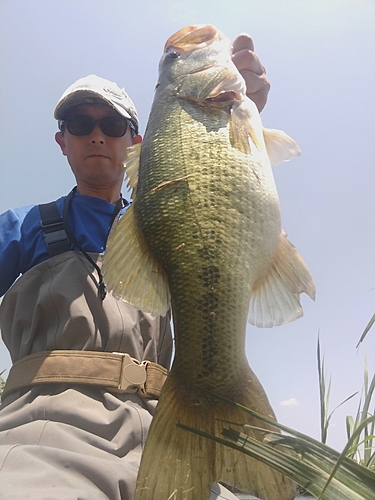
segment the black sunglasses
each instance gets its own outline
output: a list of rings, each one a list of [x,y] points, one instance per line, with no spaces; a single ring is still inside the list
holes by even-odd
[[[130,127],[133,138],[136,134],[135,128],[132,122],[128,119],[115,116],[107,116],[99,119],[95,119],[89,116],[79,114],[68,116],[65,120],[60,120],[58,124],[61,131],[63,126],[65,126],[71,135],[80,136],[85,136],[91,134],[97,124],[98,124],[102,132],[109,137],[121,137],[125,135],[128,127]]]

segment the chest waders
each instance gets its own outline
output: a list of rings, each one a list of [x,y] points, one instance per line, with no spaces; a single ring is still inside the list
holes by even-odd
[[[137,393],[144,398],[158,398],[167,375],[167,371],[163,366],[148,360],[140,361],[128,353],[120,352],[84,351],[72,349],[54,349],[54,350],[38,352],[28,355],[16,361],[10,371],[4,391],[4,396],[10,392],[20,388],[38,384],[51,383],[60,383],[98,385],[120,392],[129,393]],[[66,198],[62,217],[55,202],[39,205],[41,221],[45,242],[51,259],[70,250],[70,242],[79,248],[81,253],[96,270],[98,279],[96,284],[100,301],[104,301],[107,296],[107,292],[100,266],[89,253],[84,250],[76,239],[68,224],[68,211],[71,200],[76,188],[74,188]],[[115,206],[110,226],[118,219],[123,203],[122,197]]]

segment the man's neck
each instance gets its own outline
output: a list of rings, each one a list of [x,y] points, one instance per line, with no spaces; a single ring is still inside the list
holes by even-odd
[[[101,187],[86,185],[87,184],[82,185],[81,183],[77,183],[77,192],[83,195],[95,197],[103,199],[115,205],[119,199],[121,195],[120,188],[117,186],[107,186]]]

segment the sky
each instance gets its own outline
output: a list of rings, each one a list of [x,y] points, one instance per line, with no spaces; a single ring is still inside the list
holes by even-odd
[[[269,330],[248,326],[246,352],[250,364],[262,383],[279,420],[284,424],[316,438],[320,438],[318,377],[316,350],[318,334],[325,360],[327,378],[332,377],[330,410],[363,386],[364,360],[366,355],[371,376],[375,371],[375,329],[369,332],[363,344],[356,350],[357,341],[374,312],[375,278],[374,254],[375,214],[374,206],[375,112],[375,0],[190,0],[186,3],[166,0],[0,0],[0,213],[11,207],[48,202],[68,193],[74,185],[74,178],[54,139],[57,128],[52,112],[63,91],[77,79],[94,73],[125,87],[138,109],[142,133],[145,129],[157,78],[158,63],[167,37],[188,24],[212,23],[233,40],[238,33],[248,32],[254,39],[256,52],[266,68],[271,87],[267,105],[261,115],[265,127],[282,129],[300,145],[302,156],[273,168],[280,198],[283,228],[310,268],[317,288],[316,302],[303,295],[304,317],[292,323]],[[345,417],[356,413],[359,401],[358,395],[334,413],[328,432],[328,444],[341,451],[346,441]],[[5,346],[0,344],[0,371],[9,369],[10,361]]]

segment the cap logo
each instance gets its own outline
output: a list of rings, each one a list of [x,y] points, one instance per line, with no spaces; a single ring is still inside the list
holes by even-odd
[[[103,90],[105,92],[111,95],[112,95],[117,98],[120,99],[122,98],[122,94],[120,94],[113,89],[108,87],[104,87]]]

